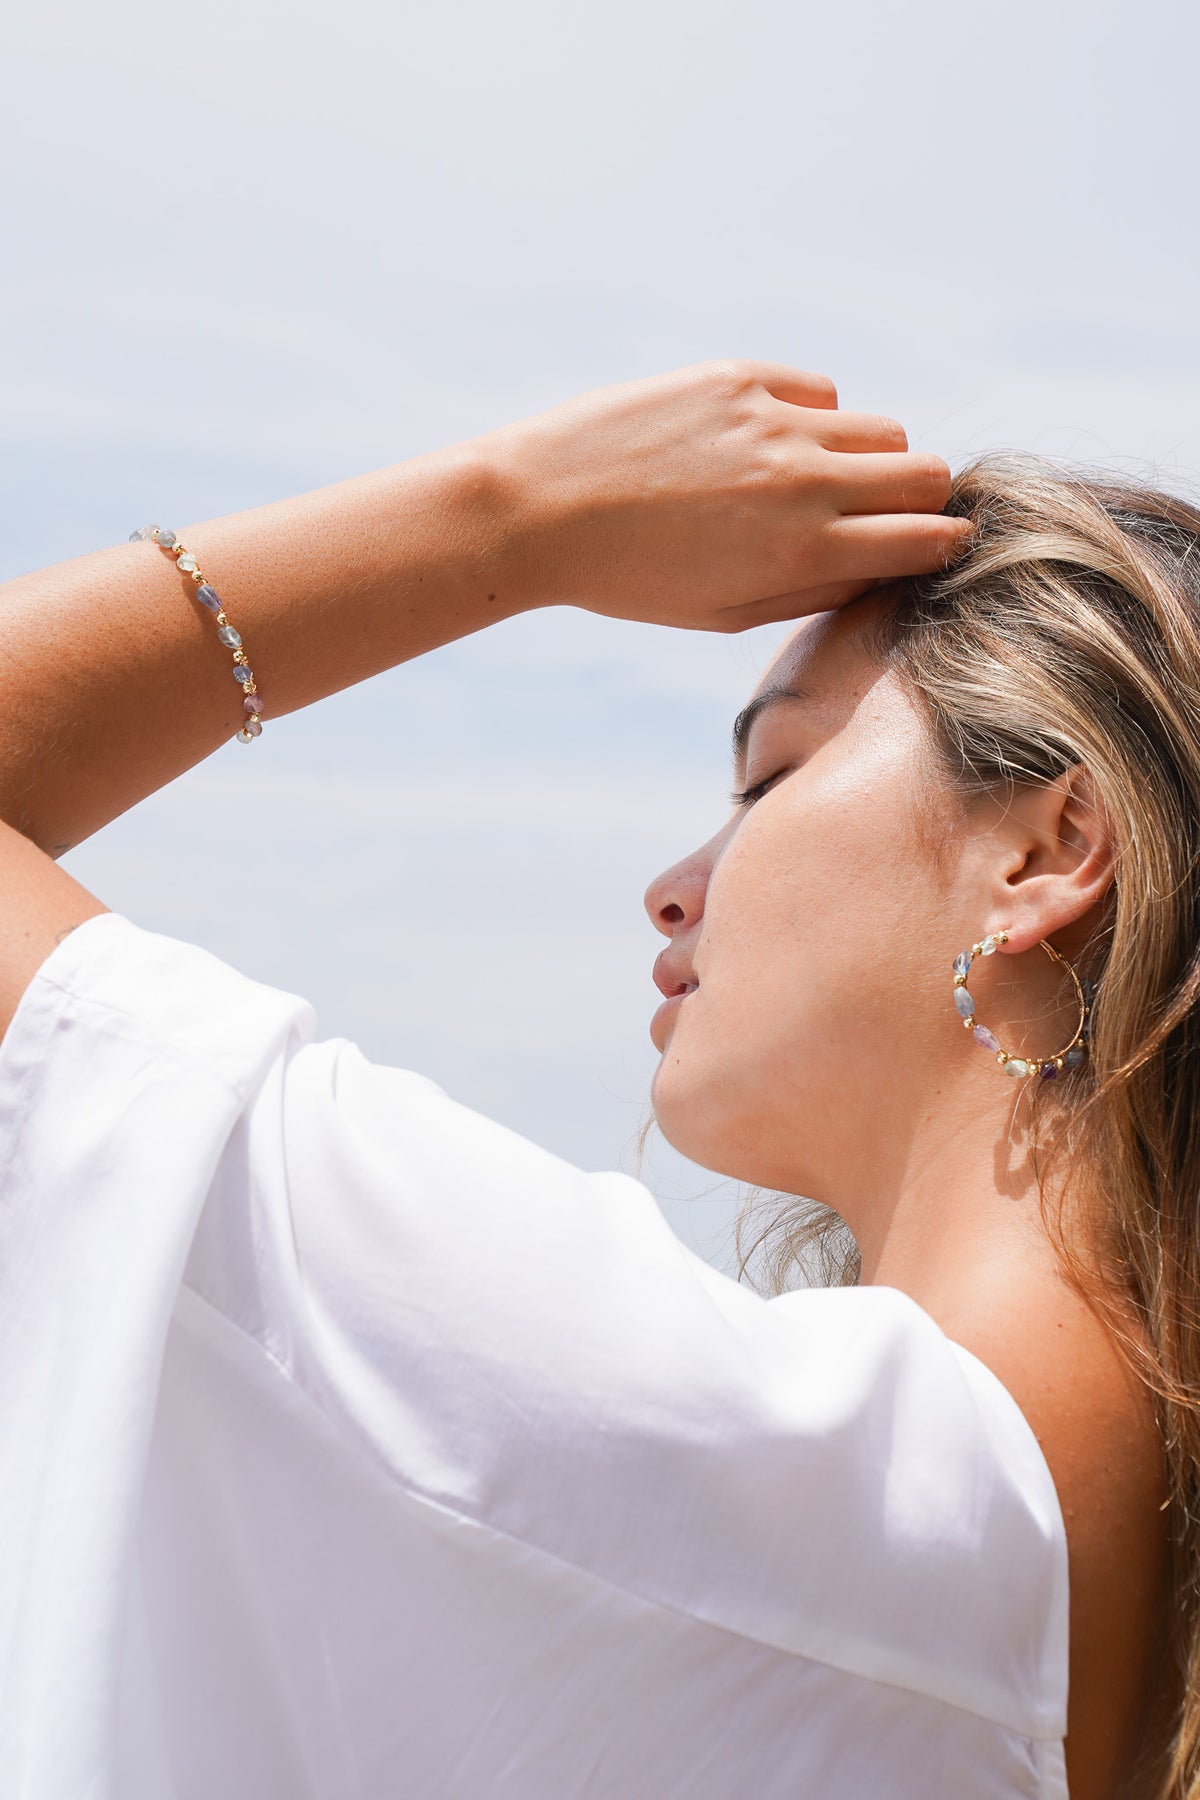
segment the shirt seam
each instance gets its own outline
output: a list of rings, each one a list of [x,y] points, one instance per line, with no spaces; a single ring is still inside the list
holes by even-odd
[[[55,982],[58,998],[54,1004],[40,1012],[40,1031],[31,1038],[30,1049],[33,1053],[26,1056],[23,1066],[18,1065],[19,1073],[8,1085],[11,1098],[12,1126],[0,1175],[0,1188],[6,1185],[17,1150],[24,1137],[29,1111],[23,1102],[36,1071],[43,1062],[52,1030],[62,1017],[67,990]],[[4,1059],[5,1052],[15,1049],[7,1031],[0,1040],[0,1062]],[[5,1108],[0,1098],[0,1117]]]
[[[63,1000],[70,1000],[78,1006],[91,1008],[102,1014],[108,1027],[113,1033],[139,1043],[184,1065],[214,1077],[237,1103],[243,1103],[249,1091],[230,1076],[215,1059],[181,1044],[137,1012],[129,1010],[122,1004],[75,987],[53,975],[41,975],[42,984],[54,987],[61,999],[52,1016],[51,1023],[57,1023],[64,1013]],[[42,1043],[50,1034],[47,1029]]]
[[[1014,1738],[1034,1746],[1054,1746],[1062,1741],[1053,1733],[1036,1735],[986,1712],[916,1686],[866,1672],[831,1658],[806,1654],[772,1640],[708,1618],[684,1606],[644,1592],[594,1568],[423,1491],[399,1475],[369,1444],[349,1434],[334,1415],[325,1410],[288,1368],[258,1337],[203,1293],[185,1283],[187,1292],[252,1347],[329,1427],[354,1456],[411,1499],[598,1582],[649,1607],[668,1612],[726,1636],[815,1666],[831,1668],[854,1678],[926,1700],[1011,1733]]]

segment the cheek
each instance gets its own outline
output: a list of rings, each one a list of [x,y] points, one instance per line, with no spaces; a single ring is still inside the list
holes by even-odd
[[[701,990],[721,1005],[728,1026],[736,1012],[744,1027],[737,1040],[750,1057],[763,1042],[793,1037],[807,1053],[816,1037],[828,1044],[835,1027],[870,1003],[870,983],[892,946],[902,940],[913,895],[915,863],[897,819],[897,810],[876,781],[857,784],[848,773],[779,791],[778,803],[749,816],[712,875],[697,959]]]
[[[899,1052],[897,982],[903,985],[916,940],[915,917],[927,915],[927,897],[919,892],[920,865],[899,816],[898,796],[874,772],[843,770],[784,786],[745,817],[712,873],[695,963],[701,986],[681,1006],[654,1083],[654,1107],[665,1135],[691,1159],[740,1179],[785,1187],[795,1181],[795,1144],[804,1140],[814,1153],[861,1122],[863,1083],[885,1078],[888,1060]]]

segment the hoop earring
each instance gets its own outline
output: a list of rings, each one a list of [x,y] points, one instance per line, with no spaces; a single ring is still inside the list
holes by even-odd
[[[984,939],[954,959],[954,1003],[958,1015],[977,1043],[995,1054],[996,1060],[1006,1073],[1016,1079],[1039,1075],[1044,1080],[1056,1079],[1061,1071],[1074,1069],[1083,1063],[1087,1048],[1084,1040],[1090,1026],[1091,999],[1095,986],[1089,982],[1087,993],[1071,963],[1045,940],[1039,942],[1050,957],[1067,969],[1075,986],[1080,1009],[1079,1023],[1075,1035],[1065,1049],[1046,1059],[1031,1059],[1014,1055],[1003,1050],[992,1032],[975,1020],[975,1002],[965,986],[972,963],[976,955],[989,956],[1008,940],[1009,933],[1002,931]]]

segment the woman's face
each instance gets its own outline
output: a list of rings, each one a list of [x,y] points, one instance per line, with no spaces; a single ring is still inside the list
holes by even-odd
[[[968,1050],[951,999],[953,958],[985,929],[954,892],[954,857],[941,867],[932,846],[940,830],[954,831],[961,805],[939,774],[926,726],[895,677],[870,661],[860,630],[890,601],[882,590],[848,606],[804,621],[781,649],[741,719],[744,741],[734,781],[751,794],[709,842],[654,880],[645,897],[651,919],[671,941],[654,966],[656,979],[668,997],[653,1019],[650,1036],[662,1054],[652,1089],[656,1119],[668,1140],[700,1165],[737,1179],[836,1202],[833,1187],[869,1164],[887,1132],[905,1133],[922,1094]]]

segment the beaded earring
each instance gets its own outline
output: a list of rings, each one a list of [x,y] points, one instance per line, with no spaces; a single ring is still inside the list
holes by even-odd
[[[975,1020],[975,1003],[966,986],[971,965],[976,956],[990,956],[1008,940],[1009,933],[1002,931],[986,937],[968,952],[959,953],[953,962],[954,982],[953,998],[956,1010],[965,1027],[971,1030],[975,1042],[995,1054],[998,1064],[1015,1080],[1037,1075],[1046,1080],[1056,1079],[1061,1071],[1074,1069],[1084,1063],[1087,1047],[1084,1040],[1090,1032],[1090,1016],[1096,984],[1078,977],[1072,964],[1045,940],[1041,940],[1041,947],[1068,971],[1075,985],[1080,1009],[1079,1023],[1075,1035],[1065,1049],[1047,1059],[1033,1059],[1013,1055],[1003,1050],[993,1033]]]

